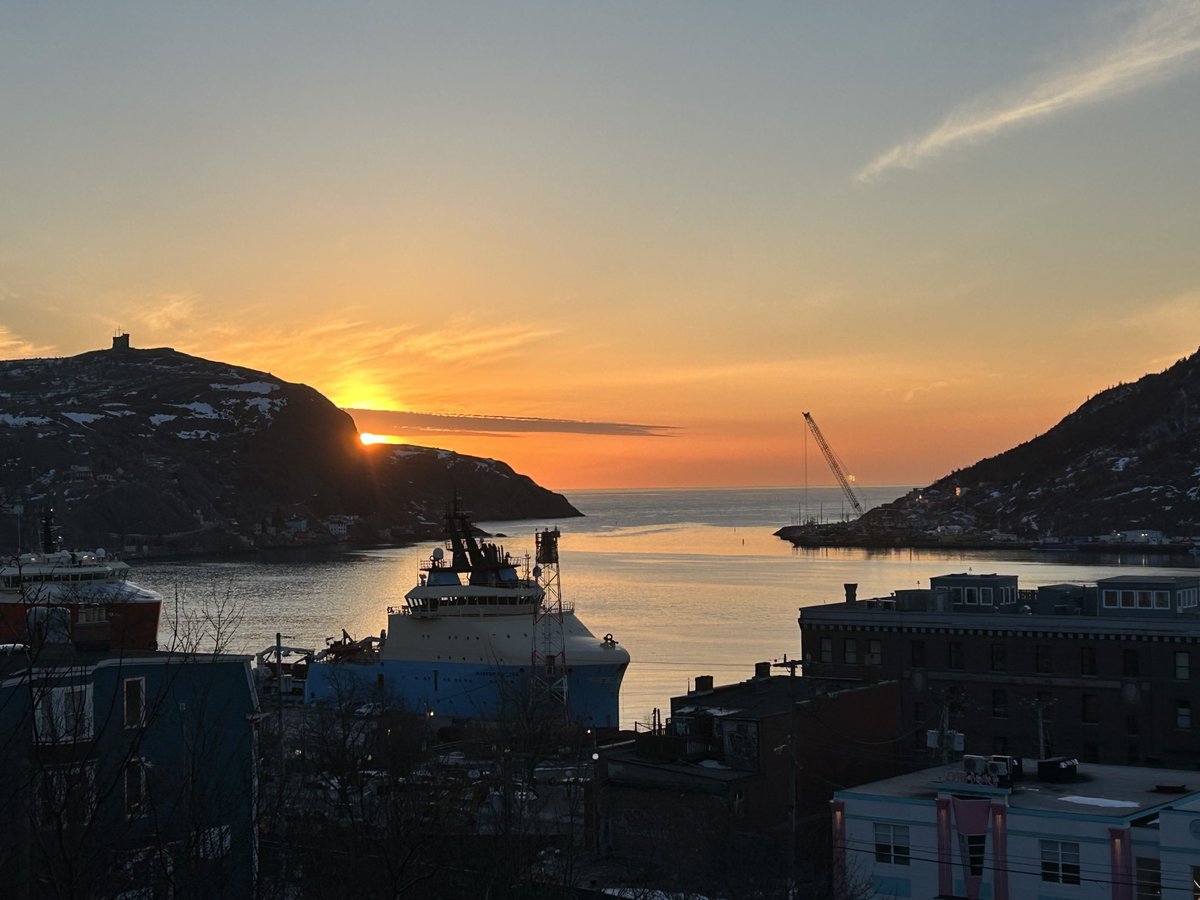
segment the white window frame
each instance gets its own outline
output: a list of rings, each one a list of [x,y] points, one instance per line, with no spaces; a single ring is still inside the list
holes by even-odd
[[[130,818],[146,816],[148,809],[147,780],[146,775],[148,767],[146,760],[140,757],[133,757],[127,762],[123,772],[123,791],[125,815]],[[135,792],[131,790],[131,784],[137,786],[136,799],[132,796]]]
[[[203,830],[197,836],[196,850],[198,858],[208,860],[224,858],[231,854],[231,825],[218,825]]]
[[[91,740],[94,735],[94,721],[92,683],[82,683],[43,688],[40,694],[35,696],[35,713],[34,718],[35,744],[54,744],[77,743]],[[82,703],[75,710],[80,716],[68,722],[68,712],[71,708],[70,704]]]
[[[63,823],[84,824],[90,822],[95,812],[96,802],[95,761],[85,761],[80,763],[44,767],[40,773],[41,783],[37,799],[39,818],[43,825],[57,826],[60,822],[58,813],[67,812],[70,805],[82,800],[72,811],[81,814],[63,819]]]
[[[875,862],[894,865],[910,866],[910,849],[909,826],[875,822],[874,827]]]
[[[1069,884],[1080,884],[1080,845],[1076,842],[1041,839],[1040,844],[1041,866],[1041,881],[1046,882]]]
[[[144,676],[125,678],[122,683],[122,703],[124,722],[124,727],[128,729],[145,727],[146,719],[146,680]],[[132,683],[140,683],[139,707],[135,719],[131,722],[128,691]]]

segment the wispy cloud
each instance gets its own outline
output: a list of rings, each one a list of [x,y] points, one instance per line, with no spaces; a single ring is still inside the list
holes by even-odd
[[[1098,103],[1167,79],[1196,64],[1200,47],[1200,3],[1195,0],[1174,0],[1144,7],[1150,11],[1109,46],[1079,61],[1043,75],[999,98],[979,102],[951,113],[943,122],[924,136],[896,145],[874,159],[855,177],[859,183],[871,183],[893,168],[912,169],[955,148],[978,143],[1018,127],[1076,107]]]
[[[346,409],[361,431],[378,434],[408,434],[419,433],[423,435],[448,434],[486,434],[492,436],[505,433],[565,433],[656,437],[669,436],[679,429],[671,426],[587,421],[566,419],[459,415],[383,410]]]
[[[0,325],[0,359],[20,359],[49,356],[55,354],[55,348],[49,345],[39,346],[14,334],[8,327]]]
[[[190,293],[171,293],[136,301],[131,306],[128,312],[135,326],[143,326],[154,332],[175,329],[189,321],[193,316],[198,300],[197,295]]]

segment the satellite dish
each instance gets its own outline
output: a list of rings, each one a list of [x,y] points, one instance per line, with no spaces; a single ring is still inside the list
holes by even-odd
[[[532,572],[534,578],[536,579],[541,577],[542,571],[540,566],[535,566]]]
[[[97,548],[95,552],[96,559],[104,559],[106,555],[106,552],[104,548]]]
[[[444,550],[440,547],[435,547],[432,553],[432,559],[435,561],[441,561],[444,557]]]

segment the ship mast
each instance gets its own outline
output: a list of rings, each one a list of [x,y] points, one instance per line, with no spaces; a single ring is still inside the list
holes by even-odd
[[[559,529],[545,529],[535,535],[536,544],[534,576],[542,586],[545,593],[543,601],[535,607],[531,669],[535,688],[541,689],[537,693],[547,695],[563,706],[565,715],[567,704],[567,664],[565,646],[564,612],[559,571],[558,541],[560,536]]]

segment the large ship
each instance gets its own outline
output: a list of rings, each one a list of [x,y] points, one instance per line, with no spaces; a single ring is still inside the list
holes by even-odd
[[[71,551],[56,549],[49,517],[43,524],[43,551],[19,554],[0,567],[0,644],[34,642],[40,638],[59,639],[112,650],[154,650],[157,644],[162,595],[127,580],[130,568],[125,562],[109,558],[105,551]]]
[[[404,606],[388,608],[388,627],[380,636],[352,642],[346,634],[315,657],[307,672],[306,701],[351,706],[367,699],[430,716],[496,720],[515,714],[533,700],[562,710],[565,719],[578,724],[599,727],[619,727],[619,690],[630,656],[609,634],[597,638],[576,616],[572,604],[563,601],[558,578],[558,530],[538,532],[534,558],[514,559],[497,544],[480,540],[467,514],[454,507],[447,513],[447,545],[436,548],[421,566],[418,584],[406,593]]]

